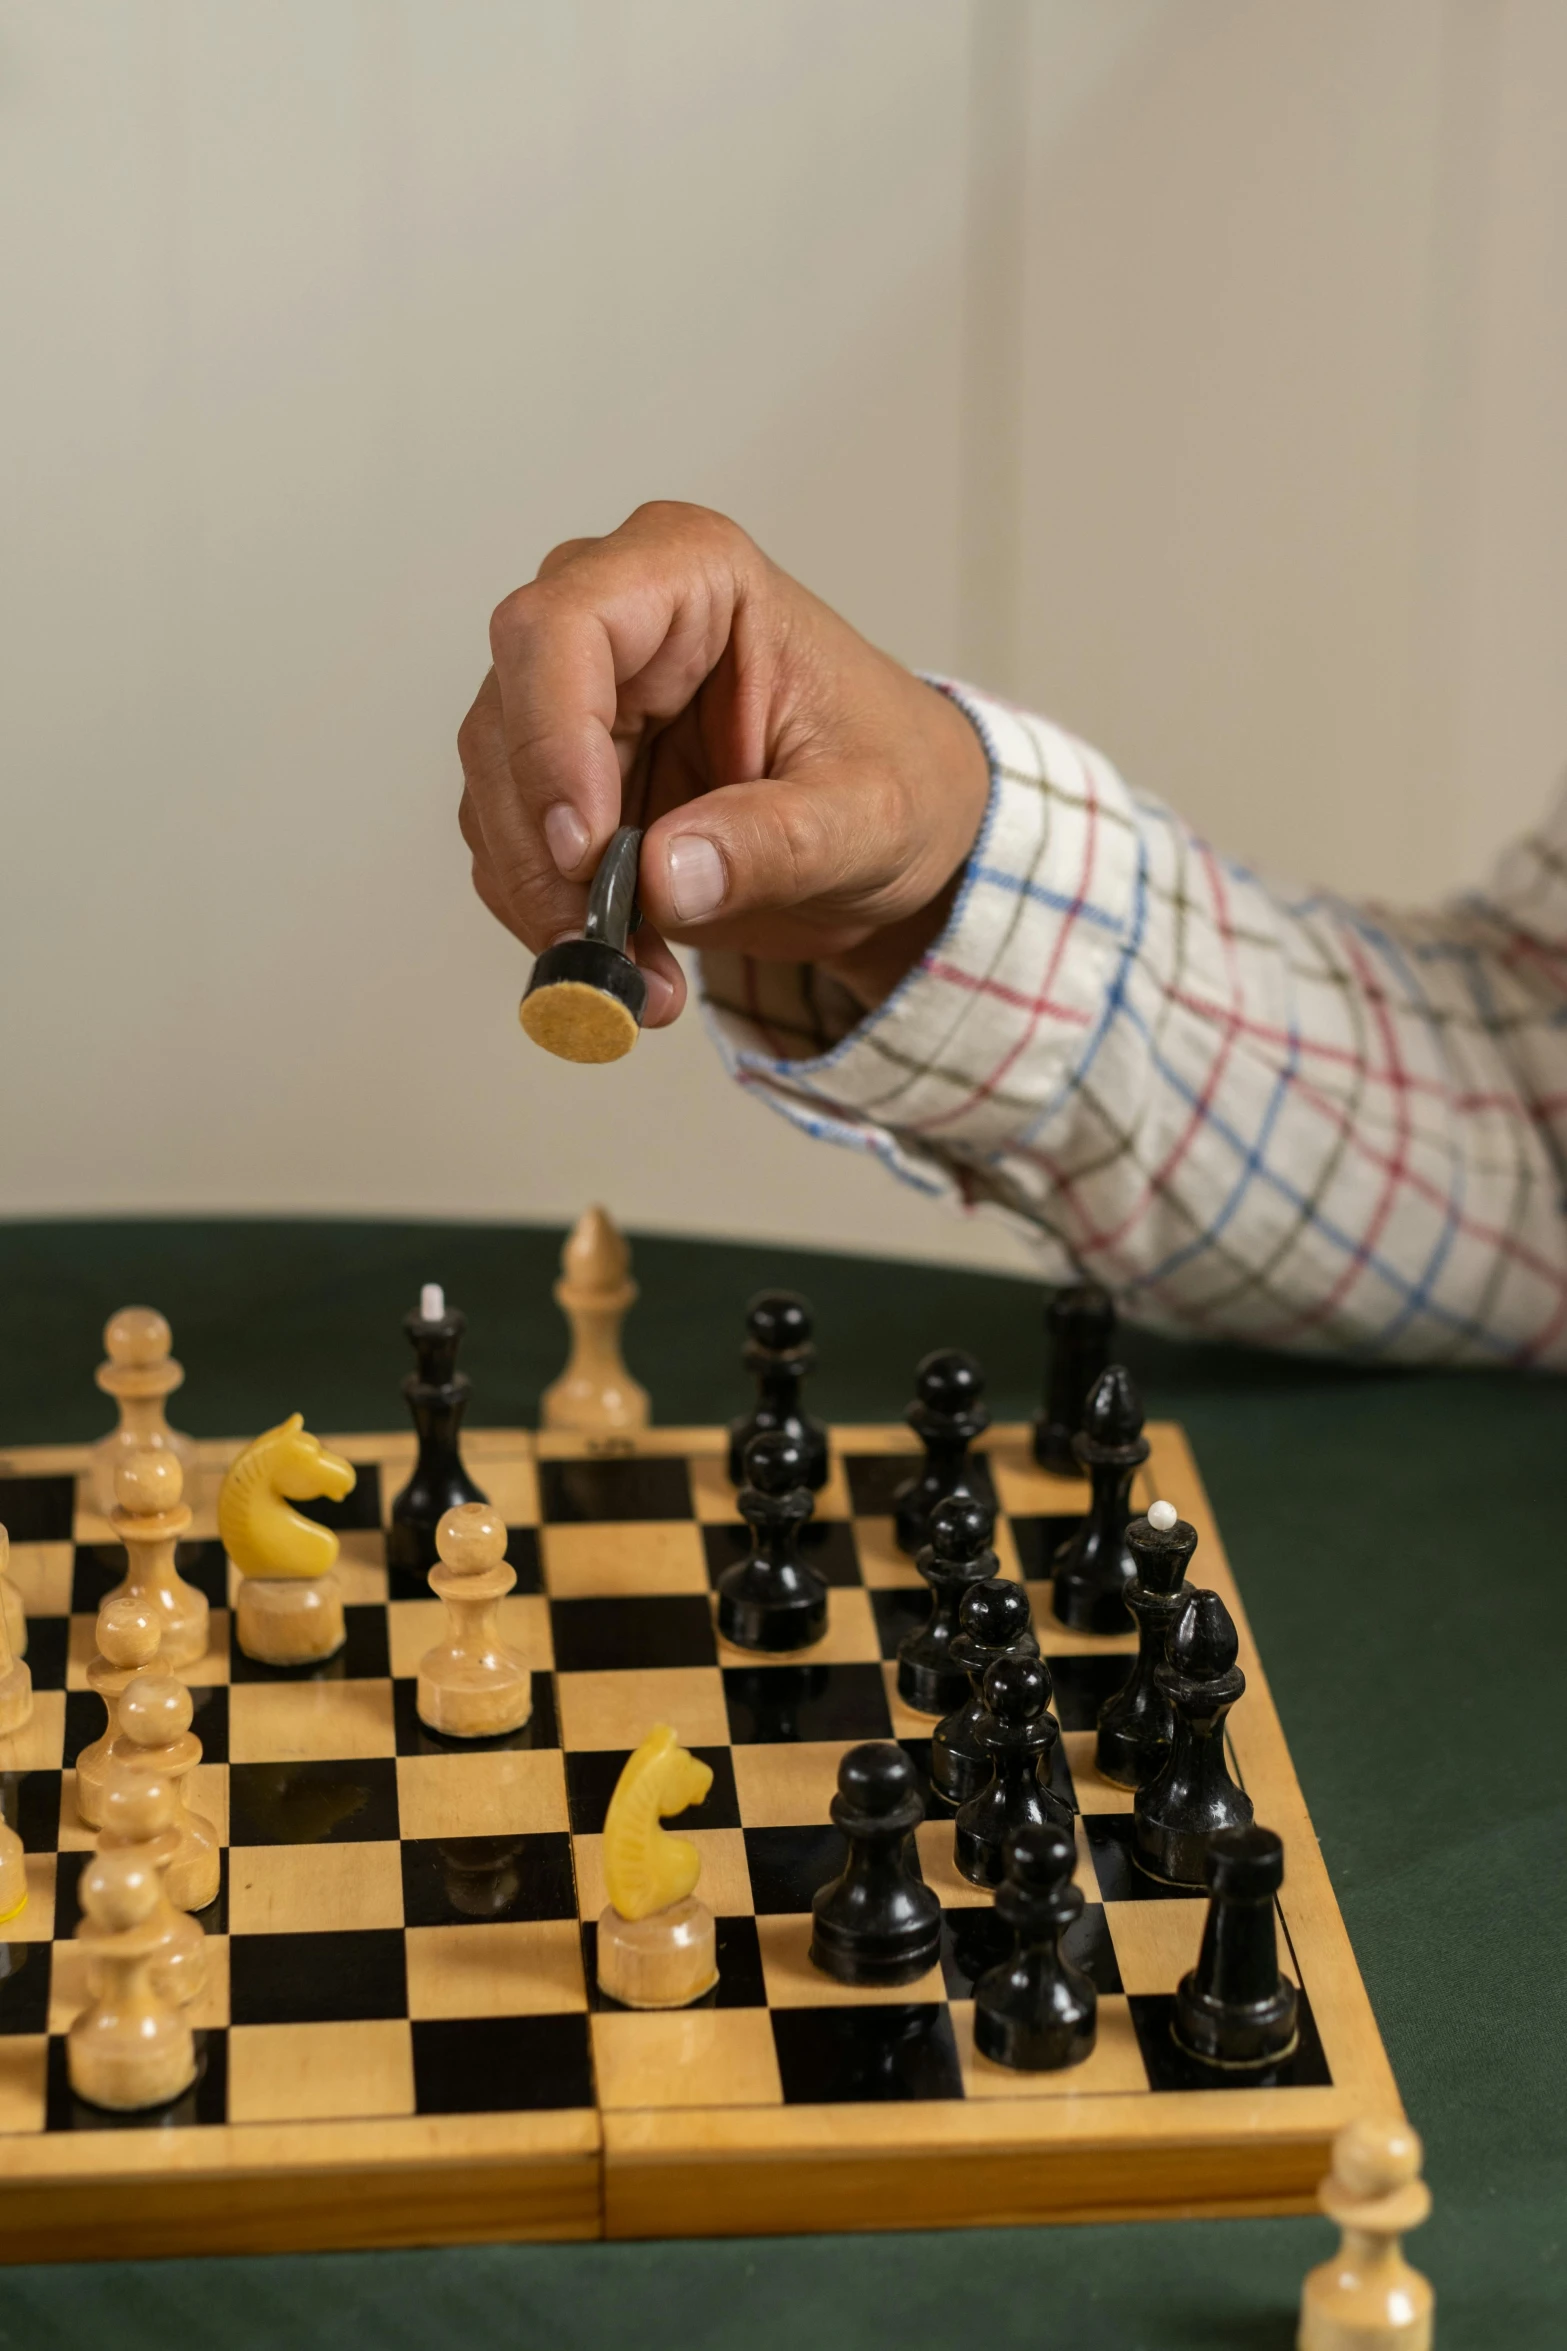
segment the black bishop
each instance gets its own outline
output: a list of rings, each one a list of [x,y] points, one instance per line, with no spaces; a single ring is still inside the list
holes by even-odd
[[[1137,1572],[1124,1597],[1140,1631],[1138,1652],[1125,1684],[1099,1710],[1095,1761],[1101,1777],[1133,1790],[1155,1775],[1165,1760],[1174,1730],[1174,1710],[1169,1695],[1159,1682],[1158,1669],[1165,1663],[1167,1638],[1190,1596],[1183,1577],[1197,1544],[1196,1532],[1166,1501],[1155,1501],[1148,1513],[1128,1525],[1127,1541]]]
[[[1134,1802],[1134,1849],[1136,1860],[1152,1875],[1171,1884],[1203,1885],[1208,1839],[1218,1831],[1251,1825],[1252,1801],[1231,1779],[1224,1753],[1224,1725],[1231,1709],[1245,1690],[1245,1676],[1236,1663],[1238,1641],[1234,1623],[1221,1597],[1213,1591],[1192,1589],[1168,1638],[1166,1660],[1155,1672],[1156,1685],[1170,1701],[1175,1718],[1167,1757],[1155,1776],[1138,1789]]]

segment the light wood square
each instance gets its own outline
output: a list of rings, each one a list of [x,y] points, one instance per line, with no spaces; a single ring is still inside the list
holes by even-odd
[[[65,2033],[92,1996],[89,1979],[90,1958],[88,1946],[74,1937],[54,1943],[51,1963],[49,2027],[52,2034]],[[207,1935],[205,1949],[206,1972],[202,1993],[184,2012],[193,2030],[222,2028],[229,2022],[229,1989],[228,1942],[226,1936]]]
[[[1056,1617],[1052,1603],[1053,1584],[1050,1578],[1027,1579],[1025,1587],[1031,1604],[1034,1627],[1040,1648],[1047,1658],[1058,1655],[1126,1655],[1130,1661],[1138,1646],[1136,1633],[1100,1635],[1067,1627]]]
[[[184,1782],[187,1806],[191,1813],[206,1822],[216,1836],[220,1845],[227,1845],[229,1832],[228,1767],[225,1763],[201,1763],[187,1775]]]
[[[0,1740],[0,1772],[60,1769],[63,1757],[65,1714],[65,1692],[58,1690],[34,1690],[31,1718],[21,1729]]]
[[[821,1639],[806,1652],[791,1652],[766,1661],[826,1665],[856,1663],[877,1663],[880,1659],[880,1643],[868,1591],[857,1587],[829,1587],[827,1627]],[[758,1663],[758,1652],[737,1648],[718,1634],[717,1647],[720,1663],[729,1667],[754,1666]],[[714,1592],[711,1602],[716,1632],[718,1597]]]
[[[559,1750],[519,1750],[399,1757],[397,1766],[400,1832],[403,1840],[564,1831],[568,1825],[563,1757]]]
[[[742,1831],[738,1829],[683,1829],[677,1818],[668,1824],[674,1833],[685,1836],[701,1855],[702,1871],[695,1892],[716,1916],[748,1915],[753,1910],[753,1896]],[[595,1919],[609,1902],[603,1874],[603,1836],[597,1834],[576,1836],[573,1841],[580,1914],[585,1919]]]
[[[1134,1809],[1135,1792],[1112,1783],[1101,1775],[1094,1760],[1097,1736],[1095,1731],[1063,1732],[1060,1742],[1071,1772],[1080,1811],[1086,1815],[1129,1813]]]
[[[810,1914],[760,1915],[756,1921],[768,2002],[770,2008],[831,2006],[940,2001],[947,1999],[944,1980],[939,1962],[912,1982],[888,1986],[849,1986],[818,1969],[808,1956],[813,1924]]]
[[[57,1861],[55,1853],[28,1853],[23,1860],[28,1897],[20,1912],[0,1923],[0,1940],[12,1942],[47,1943],[53,1938]],[[0,1986],[0,2002],[5,1997]]]
[[[492,1505],[501,1515],[508,1526],[535,1526],[540,1522],[536,1470],[532,1459],[522,1454],[504,1458],[487,1458],[481,1450],[472,1453],[471,1462],[475,1476]]]
[[[389,1757],[396,1753],[390,1680],[236,1683],[230,1688],[230,1758],[233,1763]]]
[[[632,1749],[659,1723],[669,1722],[687,1747],[728,1743],[728,1719],[721,1677],[717,1667],[690,1667],[558,1674],[556,1686],[563,1742],[571,1749]]]
[[[403,1913],[400,1847],[395,1839],[375,1842],[243,1847],[231,1850],[229,1876],[229,1931],[242,1934],[299,1933],[402,1927]]]
[[[760,2008],[699,2008],[660,2012],[607,2011],[593,2015],[591,2027],[599,2106],[604,2110],[781,2105],[782,2090],[768,2011]]]
[[[60,1542],[20,1542],[9,1547],[9,1576],[23,1603],[25,1615],[62,1616],[70,1614],[74,1574],[74,1552],[72,1544]]]
[[[414,2109],[412,2042],[409,2024],[401,2019],[351,2022],[233,2027],[228,2038],[229,2120],[237,2124],[411,2115]]]
[[[406,1935],[409,2011],[414,2018],[489,2017],[553,2014],[585,2010],[587,2004],[579,1929],[575,1919],[534,1922],[490,1922],[410,1929]]]
[[[923,1880],[938,1896],[944,1908],[971,1907],[990,1907],[993,1902],[993,1890],[973,1884],[957,1870],[955,1859],[955,1832],[953,1819],[949,1818],[923,1821],[914,1832]]]
[[[853,1519],[854,1538],[864,1585],[869,1589],[914,1589],[923,1586],[913,1561],[897,1547],[892,1516],[870,1516]]]
[[[412,1435],[399,1435],[395,1437],[383,1438],[377,1448],[380,1484],[381,1519],[383,1528],[390,1524],[391,1505],[412,1476],[417,1457],[417,1445]]]
[[[373,1530],[349,1530],[342,1533],[336,1572],[345,1605],[360,1606],[384,1605],[388,1597],[388,1577],[385,1562],[384,1536]]]
[[[1065,1478],[1043,1470],[1033,1461],[1026,1445],[1003,1442],[992,1444],[987,1453],[999,1508],[1009,1516],[1062,1516],[1082,1513],[1087,1509],[1090,1490],[1087,1477]]]
[[[846,1741],[736,1745],[730,1753],[742,1822],[748,1829],[825,1824],[837,1786],[838,1763],[856,1742]]]
[[[1081,2064],[1054,2072],[1028,2072],[999,2065],[974,2049],[972,2001],[953,2002],[950,2010],[966,2096],[975,2100],[1017,2100],[1098,2096],[1144,2092],[1149,2085],[1126,1998],[1101,1995],[1098,2001],[1094,2052]]]
[[[0,2135],[41,2132],[45,2123],[48,2038],[44,2035],[0,2036]]]
[[[694,1517],[699,1525],[739,1523],[740,1517],[736,1501],[736,1490],[728,1479],[726,1453],[715,1452],[690,1455],[688,1465]]]
[[[413,1678],[424,1655],[446,1637],[447,1613],[443,1603],[433,1597],[429,1599],[392,1602],[388,1609],[390,1667],[394,1678]],[[499,1626],[502,1639],[525,1658],[531,1671],[550,1671],[554,1667],[548,1603],[541,1595],[507,1594],[500,1604]]]
[[[1208,1910],[1207,1902],[1197,1898],[1186,1900],[1157,1899],[1106,1904],[1105,1912],[1124,1990],[1129,1994],[1170,1994],[1176,1990],[1183,1976],[1196,1965]]]
[[[546,1587],[551,1597],[563,1599],[708,1592],[709,1584],[700,1527],[688,1520],[550,1525],[541,1530],[540,1540]]]

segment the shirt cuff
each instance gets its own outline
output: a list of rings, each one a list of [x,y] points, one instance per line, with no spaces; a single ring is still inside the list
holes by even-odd
[[[931,680],[963,709],[985,745],[991,780],[986,815],[945,930],[889,998],[870,1015],[812,966],[768,965],[730,955],[701,958],[704,1015],[732,1076],[811,1135],[872,1152],[923,1191],[973,1194],[974,1176],[1047,1122],[1066,1099],[1117,994],[1128,956],[1141,861],[1138,829],[1128,787],[1102,757],[1049,723],[947,680]]]

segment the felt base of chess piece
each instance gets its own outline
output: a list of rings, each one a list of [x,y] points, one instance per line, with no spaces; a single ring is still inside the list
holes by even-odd
[[[338,1653],[347,1638],[342,1588],[335,1569],[318,1578],[241,1578],[234,1613],[234,1635],[243,1654],[256,1661],[279,1666],[293,1666],[322,1661]]]
[[[912,1557],[928,1542],[931,1513],[946,1498],[986,1499],[976,1488],[968,1450],[989,1424],[989,1412],[983,1400],[984,1378],[977,1360],[963,1350],[938,1350],[922,1359],[916,1371],[916,1395],[904,1417],[925,1446],[924,1468],[894,1493],[894,1532],[899,1548]]]
[[[1133,1629],[1124,1596],[1136,1570],[1125,1540],[1129,1518],[1131,1481],[1137,1468],[1147,1460],[1150,1448],[1143,1434],[1143,1408],[1136,1389],[1123,1365],[1110,1365],[1089,1392],[1074,1449],[1091,1482],[1089,1508],[1077,1533],[1061,1549],[1055,1563],[1051,1604],[1060,1621],[1074,1630],[1111,1634]]]
[[[1071,1810],[1048,1786],[1048,1760],[1059,1736],[1059,1728],[1047,1710],[1051,1694],[1051,1678],[1041,1658],[1009,1655],[994,1662],[983,1675],[982,1692],[987,1713],[982,1732],[992,1762],[992,1777],[986,1789],[960,1807],[955,1822],[954,1859],[958,1871],[976,1885],[998,1886],[1004,1875],[1006,1849],[1010,1839],[1025,1829],[1072,1826]]]
[[[912,1834],[923,1815],[912,1762],[899,1746],[872,1742],[852,1748],[840,1762],[830,1818],[847,1840],[848,1854],[842,1873],[818,1890],[813,1900],[813,1929],[809,1955],[814,1964],[836,1980],[851,1985],[894,1985],[914,1981],[938,1961],[942,1922],[940,1902],[911,1866]]]
[[[917,1555],[916,1566],[933,1594],[928,1621],[903,1638],[897,1652],[896,1686],[899,1697],[914,1711],[941,1717],[962,1702],[969,1683],[963,1664],[952,1657],[962,1599],[971,1588],[996,1576],[997,1557],[989,1545],[995,1517],[987,1505],[968,1498],[950,1497],[938,1504],[929,1517],[930,1540]]]
[[[1253,2070],[1280,2063],[1297,2046],[1297,1989],[1279,1970],[1274,1905],[1283,1877],[1283,1847],[1274,1832],[1255,1826],[1216,1833],[1208,1842],[1205,1874],[1211,1897],[1198,1964],[1180,1981],[1171,2018],[1171,2035],[1188,2054],[1225,2070]]]
[[[538,956],[519,1010],[520,1023],[533,1042],[561,1058],[580,1063],[604,1063],[622,1058],[635,1044],[646,1009],[646,980],[625,949],[636,918],[635,899],[642,835],[636,827],[620,827],[606,846],[591,886],[583,937],[558,942]]]
[[[1064,1828],[1022,1830],[1007,1843],[1004,1877],[994,1900],[997,1915],[1015,1936],[1012,1958],[978,1978],[974,1991],[974,2037],[976,2050],[996,2063],[1027,2071],[1057,2071],[1083,2062],[1094,2050],[1097,2025],[1097,1994],[1090,1980],[1061,1955],[1061,1937],[1084,1911],[1084,1896],[1072,1881],[1076,1860],[1075,1838]]]
[[[637,1920],[627,1920],[610,1904],[599,1916],[596,1940],[599,1990],[628,2007],[643,2009],[681,2008],[704,1996],[718,1981],[714,1914],[700,1898],[694,1895]]]
[[[1298,2351],[1432,2351],[1435,2297],[1429,2281],[1404,2258],[1400,2238],[1429,2217],[1431,2194],[1419,2176],[1422,2147],[1416,2133],[1402,2121],[1362,2119],[1345,2126],[1334,2142],[1331,2172],[1318,2191],[1319,2206],[1344,2232],[1336,2255],[1308,2273],[1302,2290]]]
[[[156,1870],[130,1853],[122,1851],[96,1855],[81,1879],[80,1896],[93,1937],[95,1991],[72,2025],[67,2040],[68,2076],[76,2096],[113,2112],[138,2112],[167,2104],[187,2089],[197,2073],[193,2035],[183,2015],[156,1986],[155,1972],[162,1941],[159,1924],[160,1894]]]
[[[0,1820],[0,1924],[16,1917],[26,1905],[28,1898],[24,1848],[20,1835],[7,1824]]]
[[[758,1399],[752,1411],[730,1423],[727,1469],[731,1484],[740,1485],[745,1477],[745,1456],[752,1438],[774,1432],[792,1438],[802,1451],[801,1482],[814,1491],[820,1489],[829,1474],[827,1431],[804,1411],[800,1399],[802,1384],[816,1363],[811,1310],[806,1299],[791,1291],[766,1291],[752,1298],[746,1311],[745,1369],[758,1381]]]
[[[1167,1758],[1157,1774],[1137,1791],[1134,1803],[1134,1859],[1147,1873],[1167,1883],[1200,1887],[1205,1881],[1208,1840],[1218,1832],[1252,1824],[1252,1801],[1230,1778],[1222,1744],[1225,1720],[1245,1689],[1245,1677],[1235,1662],[1239,1646],[1233,1621],[1219,1594],[1198,1589],[1190,1591],[1181,1615],[1168,1638],[1166,1662],[1157,1668],[1155,1682],[1171,1703],[1176,1721]]]
[[[1044,1407],[1033,1423],[1032,1456],[1041,1467],[1056,1475],[1075,1478],[1083,1474],[1073,1443],[1083,1427],[1086,1398],[1109,1362],[1117,1318],[1109,1293],[1093,1282],[1083,1282],[1057,1291],[1045,1310],[1048,1366]]]
[[[1189,1590],[1182,1579],[1198,1542],[1195,1530],[1177,1516],[1171,1504],[1155,1502],[1147,1516],[1131,1521],[1126,1540],[1138,1572],[1124,1597],[1139,1631],[1139,1649],[1125,1683],[1099,1710],[1094,1762],[1101,1777],[1115,1785],[1135,1789],[1154,1777],[1167,1757],[1174,1727],[1172,1702],[1157,1681],[1158,1667],[1164,1662],[1168,1637],[1184,1609]]]
[[[718,1628],[725,1641],[745,1650],[789,1654],[811,1646],[825,1634],[828,1618],[828,1589],[819,1574],[796,1556],[797,1537],[813,1511],[812,1495],[804,1482],[805,1451],[793,1437],[781,1432],[766,1432],[751,1440],[746,1457],[747,1484],[740,1489],[737,1505],[753,1530],[752,1555],[724,1571],[718,1582]]]
[[[993,1763],[986,1735],[989,1713],[983,1697],[983,1677],[989,1666],[1005,1655],[1038,1655],[1027,1592],[1021,1584],[995,1577],[974,1586],[960,1601],[958,1632],[949,1649],[950,1662],[964,1671],[968,1682],[967,1696],[937,1726],[932,1739],[930,1774],[932,1786],[947,1802],[959,1806],[981,1793],[991,1782]]]
[[[444,1736],[463,1739],[499,1737],[523,1727],[532,1712],[532,1672],[525,1657],[501,1638],[498,1623],[499,1603],[516,1585],[516,1572],[504,1558],[508,1530],[499,1513],[486,1503],[469,1503],[444,1514],[435,1533],[441,1563],[430,1572],[429,1585],[447,1607],[448,1638],[424,1654],[417,1671],[416,1708],[420,1721]]]
[[[127,1549],[127,1574],[109,1598],[131,1598],[150,1608],[159,1622],[161,1657],[171,1671],[180,1671],[206,1655],[209,1637],[209,1605],[204,1595],[180,1576],[175,1565],[177,1544],[191,1525],[192,1513],[183,1500],[183,1474],[177,1456],[168,1450],[139,1452],[116,1473],[116,1506],[109,1518],[114,1535]]]
[[[404,1379],[401,1391],[415,1426],[419,1446],[413,1474],[391,1503],[386,1535],[386,1559],[391,1568],[423,1572],[437,1564],[436,1529],[447,1510],[488,1500],[466,1469],[460,1450],[460,1433],[472,1386],[455,1362],[467,1320],[460,1310],[448,1306],[439,1284],[426,1285],[419,1307],[403,1318],[403,1330],[415,1352],[416,1370]]]

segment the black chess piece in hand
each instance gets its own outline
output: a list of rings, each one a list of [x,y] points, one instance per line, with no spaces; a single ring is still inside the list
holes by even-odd
[[[893,1985],[912,1981],[934,1965],[939,1954],[942,1919],[939,1899],[917,1874],[911,1837],[923,1814],[913,1763],[898,1745],[873,1741],[852,1748],[841,1760],[831,1818],[847,1840],[848,1856],[842,1873],[815,1893],[810,1957],[824,1972],[847,1984]]]
[[[1057,1554],[1052,1597],[1053,1610],[1061,1622],[1075,1630],[1109,1634],[1133,1629],[1124,1596],[1136,1570],[1126,1544],[1132,1474],[1148,1457],[1141,1400],[1127,1370],[1111,1364],[1096,1383],[1087,1401],[1083,1429],[1074,1441],[1076,1454],[1091,1479],[1090,1507],[1081,1527]]]
[[[1115,1332],[1115,1308],[1108,1292],[1094,1282],[1081,1282],[1057,1291],[1046,1306],[1047,1371],[1044,1407],[1033,1423],[1033,1456],[1040,1466],[1060,1476],[1079,1477],[1083,1469],[1074,1449],[1074,1439],[1083,1428],[1087,1397],[1109,1363]]]
[[[920,1550],[915,1564],[933,1593],[928,1621],[903,1638],[898,1647],[897,1693],[914,1711],[942,1716],[961,1701],[967,1689],[967,1673],[951,1656],[952,1644],[959,1631],[959,1608],[967,1591],[997,1574],[997,1559],[990,1545],[995,1513],[974,1498],[948,1497],[931,1511],[929,1542]]]
[[[1101,1776],[1117,1785],[1134,1789],[1153,1777],[1166,1758],[1175,1726],[1171,1699],[1158,1681],[1158,1669],[1165,1661],[1168,1636],[1183,1610],[1190,1591],[1182,1579],[1198,1542],[1195,1530],[1179,1518],[1171,1504],[1160,1501],[1129,1525],[1126,1540],[1138,1570],[1125,1598],[1139,1628],[1139,1648],[1127,1680],[1099,1711],[1095,1760]]]
[[[894,1496],[895,1537],[901,1550],[913,1557],[928,1540],[931,1515],[938,1502],[952,1497],[988,1501],[988,1475],[971,1461],[968,1450],[989,1424],[989,1411],[983,1400],[984,1376],[976,1359],[964,1350],[936,1350],[922,1359],[916,1371],[916,1393],[905,1417],[926,1448],[923,1471],[899,1487]]]
[[[974,1990],[974,2037],[976,2049],[996,2063],[1028,2071],[1059,2070],[1083,2062],[1095,2048],[1097,1996],[1091,1980],[1065,1958],[1060,1947],[1063,1934],[1084,1912],[1084,1896],[1072,1881],[1076,1862],[1075,1839],[1066,1829],[1051,1827],[1018,1831],[1006,1844],[1005,1875],[995,1897],[996,1913],[1015,1935],[1012,1958],[979,1977]]]
[[[786,1653],[806,1648],[823,1637],[828,1617],[827,1587],[818,1573],[797,1557],[798,1537],[813,1510],[812,1494],[804,1482],[805,1450],[791,1435],[774,1430],[752,1438],[746,1454],[747,1484],[740,1489],[737,1505],[753,1530],[750,1556],[726,1570],[718,1581],[718,1625],[723,1638],[743,1649]]]
[[[459,1446],[460,1429],[470,1396],[471,1381],[455,1367],[458,1347],[466,1326],[464,1314],[448,1305],[437,1285],[426,1285],[419,1308],[406,1315],[402,1326],[415,1351],[416,1370],[401,1383],[419,1440],[414,1474],[392,1503],[385,1543],[388,1566],[426,1571],[438,1563],[434,1532],[446,1510],[462,1504],[489,1500],[465,1469]]]
[[[825,1429],[802,1409],[801,1391],[804,1380],[816,1363],[811,1310],[805,1298],[788,1291],[765,1291],[750,1299],[746,1314],[747,1335],[743,1353],[744,1368],[758,1380],[758,1399],[752,1412],[731,1423],[728,1462],[729,1480],[738,1486],[745,1476],[746,1448],[756,1435],[779,1432],[793,1438],[802,1450],[802,1484],[819,1490],[828,1476],[828,1443]]]
[[[1023,1828],[1072,1825],[1071,1809],[1048,1786],[1050,1757],[1059,1736],[1059,1727],[1047,1710],[1051,1695],[1051,1679],[1042,1658],[1008,1655],[988,1667],[981,1686],[988,1716],[984,1731],[994,1773],[988,1786],[958,1810],[955,1826],[954,1859],[958,1870],[973,1883],[993,1887],[1002,1880],[1007,1839]]]
[[[993,1769],[988,1729],[990,1717],[983,1693],[984,1674],[1001,1656],[1039,1655],[1027,1592],[1021,1584],[995,1576],[967,1591],[960,1604],[959,1629],[949,1648],[950,1661],[968,1675],[968,1694],[938,1725],[933,1735],[930,1772],[933,1789],[951,1804],[960,1806],[989,1786]]]
[[[1245,1691],[1245,1676],[1236,1663],[1239,1639],[1223,1598],[1213,1591],[1192,1589],[1168,1638],[1166,1662],[1156,1670],[1156,1684],[1171,1702],[1175,1719],[1172,1740],[1163,1766],[1137,1791],[1134,1803],[1134,1853],[1138,1863],[1152,1875],[1169,1883],[1203,1885],[1208,1841],[1218,1831],[1251,1825],[1252,1800],[1231,1780],[1224,1753],[1224,1724],[1232,1707]]]
[[[1290,2056],[1298,2041],[1298,1997],[1295,1985],[1281,1974],[1278,1962],[1275,1905],[1284,1875],[1283,1845],[1276,1833],[1256,1825],[1220,1831],[1209,1839],[1204,1866],[1210,1901],[1198,1963],[1179,1985],[1171,2021],[1172,2036],[1188,2054],[1223,2068],[1267,2068]]]

